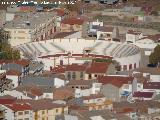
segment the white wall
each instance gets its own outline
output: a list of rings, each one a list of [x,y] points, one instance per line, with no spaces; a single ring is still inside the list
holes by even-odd
[[[54,80],[54,84],[56,88],[58,88],[65,85],[65,80],[59,79],[60,78],[55,78]]]
[[[101,88],[102,84],[103,83],[93,83],[91,88],[87,89],[75,89],[75,97],[78,98],[84,96],[90,96],[92,94],[96,94],[100,93]]]
[[[6,95],[10,95],[17,98],[18,99],[30,99],[32,98],[28,97],[21,92],[14,90],[10,91],[6,91],[5,93]]]
[[[15,13],[6,13],[6,21],[12,21],[14,19]]]
[[[5,119],[8,120],[14,120],[15,116],[14,118],[14,111],[13,111],[5,106],[3,104],[2,107],[4,107],[6,109],[5,112]]]
[[[100,92],[102,84],[103,83],[93,83],[92,86],[91,90],[92,88],[92,92],[90,93],[95,94],[96,94]]]
[[[16,88],[18,85],[18,81],[19,77],[14,75],[6,75],[6,79],[7,78],[12,80],[12,84],[15,86],[12,88]]]
[[[137,39],[137,36],[133,34],[126,34],[126,41],[129,41],[135,43]]]
[[[75,89],[75,97],[78,98],[84,96],[89,96],[91,93],[91,89],[82,89],[84,90],[79,89]]]
[[[160,75],[150,75],[151,82],[160,82]]]
[[[98,25],[103,26],[103,22],[98,20],[96,21],[90,22],[91,25]]]
[[[134,68],[134,63],[136,63],[136,68],[139,68],[139,66],[140,68],[139,63],[141,59],[141,55],[140,54],[136,54],[136,55],[125,57],[119,58],[115,58],[115,60],[119,62],[121,66],[126,65],[127,65],[127,70],[129,70],[129,65],[132,64],[132,68]]]
[[[43,98],[46,98],[53,99],[53,93],[43,93]]]
[[[97,31],[97,41],[99,39],[101,34],[108,34],[112,35],[112,32],[107,32]],[[112,38],[112,36],[108,37],[111,38]],[[107,39],[106,38],[106,40],[107,40]]]
[[[151,43],[153,44],[147,43],[143,43],[138,42],[134,43],[135,45],[141,48],[144,48],[153,49],[158,45],[155,43]]]
[[[12,29],[8,28],[5,28],[5,30],[10,32],[10,36],[9,40],[8,40],[11,45],[14,46],[15,46],[26,43],[31,42],[31,34],[29,34],[29,29],[21,29],[14,27],[16,28],[10,28]],[[19,31],[23,31],[26,33],[19,33]]]

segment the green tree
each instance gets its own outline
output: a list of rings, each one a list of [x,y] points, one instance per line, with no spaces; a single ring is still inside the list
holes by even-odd
[[[113,61],[114,60],[107,58],[109,59],[98,58],[96,58],[91,61],[96,62],[107,62],[112,63]]]
[[[158,64],[156,63],[160,62],[160,45],[159,45],[155,47],[154,51],[149,57],[149,62],[152,64]]]

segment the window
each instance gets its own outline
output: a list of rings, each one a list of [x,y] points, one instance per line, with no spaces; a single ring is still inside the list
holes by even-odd
[[[25,111],[25,114],[29,114],[29,111]]]
[[[83,79],[83,72],[80,72],[80,78]]]
[[[124,65],[123,68],[124,71],[127,70],[127,65]]]
[[[132,64],[129,65],[129,70],[133,69],[132,68]]]
[[[97,77],[96,73],[94,76]]]
[[[60,110],[56,109],[56,113],[60,112],[58,111]]]
[[[141,88],[141,85],[138,84],[138,88]]]
[[[134,67],[136,70],[136,64],[135,62]]]
[[[45,111],[42,111],[42,114],[45,114]]]
[[[93,78],[92,77],[90,73],[89,75],[89,79]]]
[[[76,77],[76,73],[74,71],[72,74],[72,79],[75,79]]]
[[[67,79],[70,80],[71,78],[71,72],[68,72]]]
[[[108,34],[107,33],[107,37],[110,37],[112,35]]]
[[[18,112],[18,115],[23,115],[23,112]]]

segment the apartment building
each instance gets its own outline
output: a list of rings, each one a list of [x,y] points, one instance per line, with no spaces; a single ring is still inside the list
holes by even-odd
[[[10,37],[9,41],[12,46],[14,46],[29,42],[36,41],[44,40],[50,37],[56,30],[55,19],[56,13],[44,12],[38,12],[36,13],[33,12],[29,13],[17,13],[14,17],[14,19],[10,22],[6,23],[5,28],[6,31],[9,31],[10,35]]]
[[[33,110],[32,110],[30,105],[26,104],[22,104],[14,103],[13,104],[5,105],[2,106],[5,108],[5,118],[8,120],[32,120],[33,116]]]
[[[58,104],[54,103],[50,100],[45,99],[39,100],[20,99],[13,99],[9,98],[7,99],[3,99],[0,101],[1,107],[0,105],[1,115],[0,117],[6,118],[4,119],[8,120],[55,120],[55,118],[57,115],[68,114],[68,106],[67,106],[63,104]]]
[[[55,117],[58,115],[64,114],[68,114],[68,107],[64,105],[60,104],[52,103],[52,101],[48,100],[28,100],[24,101],[27,102],[31,107],[33,111],[33,118],[31,119],[38,120],[55,120]],[[20,100],[16,102],[22,102],[23,104],[23,100]]]
[[[69,80],[81,80],[85,79],[85,75],[83,74],[85,74],[85,70],[87,66],[88,65],[83,64],[81,65],[75,64],[71,64],[73,65],[68,65],[65,70],[65,78],[67,78]]]

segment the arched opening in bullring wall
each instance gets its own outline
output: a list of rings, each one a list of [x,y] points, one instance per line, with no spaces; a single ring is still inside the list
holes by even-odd
[[[136,69],[136,63],[134,63],[134,69]]]
[[[126,71],[127,69],[127,65],[123,65],[123,71]]]
[[[132,68],[132,64],[129,64],[129,70],[133,69]]]

